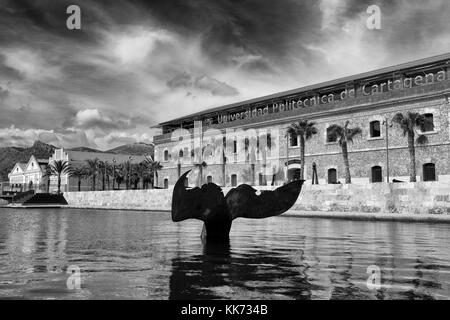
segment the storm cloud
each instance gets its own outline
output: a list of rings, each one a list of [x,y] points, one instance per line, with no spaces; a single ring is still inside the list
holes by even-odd
[[[450,13],[450,3],[445,0],[432,0],[426,3],[418,0],[379,1],[333,0],[280,0],[199,0],[105,1],[0,0],[0,146],[31,143],[36,139],[70,147],[83,145],[105,149],[136,141],[148,142],[156,131],[149,128],[162,121],[221,105],[336,78],[449,51],[450,27],[446,20]],[[75,3],[81,7],[81,30],[67,30],[66,25],[66,7]],[[367,30],[367,7],[374,4],[381,6],[382,30]]]

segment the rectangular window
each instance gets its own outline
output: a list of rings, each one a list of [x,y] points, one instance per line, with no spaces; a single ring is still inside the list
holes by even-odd
[[[381,132],[380,121],[372,121],[370,124],[370,137],[372,138],[381,137]]]
[[[297,135],[290,134],[289,136],[290,138],[290,147],[296,147],[298,146],[298,142]]]
[[[327,128],[327,143],[332,143],[337,142],[337,138],[336,136],[331,134],[330,128]]]
[[[433,132],[434,130],[434,119],[433,114],[429,113],[428,114],[424,114],[425,121],[424,125],[423,132]]]

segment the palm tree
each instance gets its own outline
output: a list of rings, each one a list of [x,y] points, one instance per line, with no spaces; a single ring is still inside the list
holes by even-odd
[[[87,175],[86,168],[82,167],[73,167],[70,169],[69,176],[77,178],[78,186],[78,190],[80,193],[81,189],[81,185],[82,179],[85,179]]]
[[[51,179],[50,179],[52,175],[52,170],[50,166],[50,165],[47,164],[44,169],[43,177],[46,178],[47,178],[46,191],[48,193],[49,193],[50,187]]]
[[[121,184],[124,180],[125,173],[124,172],[123,165],[121,164],[117,166],[116,165],[115,171],[115,180],[117,183],[117,189],[120,190],[120,186]]]
[[[102,188],[103,192],[105,190],[106,174],[105,174],[107,163],[103,161],[99,160],[98,163],[98,171],[102,178]]]
[[[392,121],[398,124],[402,130],[404,136],[407,136],[410,159],[409,171],[410,177],[410,182],[416,182],[416,174],[415,151],[415,143],[422,145],[428,143],[428,138],[424,135],[415,131],[418,129],[423,132],[429,124],[434,125],[422,115],[418,113],[413,112],[409,112],[406,114],[402,113],[398,113],[393,117]],[[415,137],[417,132],[417,138]]]
[[[148,170],[154,174],[154,185],[155,183],[157,187],[158,185],[158,171],[162,169],[164,167],[158,161],[154,161],[152,158],[148,158],[144,161],[147,162]]]
[[[141,188],[144,189],[144,181],[145,176],[148,171],[148,166],[146,160],[134,165],[134,171],[138,178],[140,178],[137,180],[141,182]],[[134,187],[137,188],[137,186]]]
[[[97,158],[93,159],[90,159],[86,160],[86,169],[87,175],[91,177],[92,181],[92,191],[95,191],[96,189],[96,178],[98,173],[99,167],[99,159]]]
[[[61,175],[64,174],[68,174],[70,171],[70,167],[69,163],[65,160],[56,160],[51,163],[50,166],[52,173],[52,174],[57,176],[57,192],[61,194]]]
[[[344,126],[342,126],[335,124],[328,128],[330,137],[334,139],[338,142],[342,149],[342,153],[345,167],[345,181],[347,184],[351,184],[351,179],[349,162],[348,157],[348,142],[353,143],[353,140],[356,135],[361,135],[362,131],[360,127],[350,128],[348,126],[350,121],[346,121]]]
[[[128,160],[124,163],[123,164],[122,169],[124,173],[125,182],[126,186],[126,190],[129,190],[131,187],[131,176],[133,172],[132,164],[130,160]]]
[[[289,127],[287,131],[289,135],[296,136],[300,136],[300,146],[299,144],[300,150],[301,166],[300,179],[304,181],[305,158],[305,142],[313,137],[313,136],[319,132],[315,126],[316,124],[315,122],[311,122],[307,120],[300,120],[300,121],[292,123]]]
[[[107,162],[105,162],[106,168],[106,181],[107,189],[110,190],[111,190],[110,183],[111,182],[111,178],[113,175],[113,166]]]

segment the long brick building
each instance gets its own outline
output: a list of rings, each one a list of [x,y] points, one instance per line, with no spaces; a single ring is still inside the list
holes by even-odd
[[[353,183],[366,184],[396,179],[402,181],[409,181],[408,167],[410,159],[406,139],[401,129],[392,119],[397,112],[417,112],[424,115],[431,124],[422,132],[428,139],[426,145],[416,145],[417,181],[450,181],[450,54],[444,54],[331,81],[215,108],[161,123],[162,134],[154,137],[156,160],[161,162],[163,168],[159,173],[159,187],[171,187],[183,172],[194,168],[186,183],[192,187],[200,182],[212,181],[220,185],[232,186],[242,183],[257,185],[280,185],[299,176],[300,164],[299,139],[286,134],[287,129],[292,122],[304,119],[315,122],[319,133],[306,142],[304,178],[311,184],[312,167],[315,163],[320,184],[335,183],[344,183],[344,167],[340,145],[331,139],[327,129],[334,124],[342,125],[348,120],[351,127],[360,127],[362,132],[349,147],[350,170]]]

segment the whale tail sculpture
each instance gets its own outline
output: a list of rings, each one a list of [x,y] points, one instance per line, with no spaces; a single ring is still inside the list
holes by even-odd
[[[298,180],[287,184],[272,191],[261,191],[260,195],[256,194],[257,190],[248,185],[244,184],[230,190],[225,197],[221,188],[213,183],[204,184],[201,188],[186,189],[184,182],[190,170],[180,177],[174,187],[172,199],[172,221],[177,222],[189,219],[197,219],[204,222],[204,226],[202,236],[208,239],[225,240],[229,239],[229,234],[233,220],[239,218],[260,219],[279,215],[290,209],[295,203],[300,193],[304,180]]]

